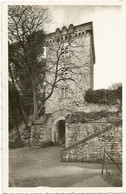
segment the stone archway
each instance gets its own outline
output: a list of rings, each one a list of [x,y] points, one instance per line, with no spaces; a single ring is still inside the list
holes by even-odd
[[[61,145],[65,144],[65,117],[62,116],[54,120],[52,128],[52,140],[54,143],[55,144]]]

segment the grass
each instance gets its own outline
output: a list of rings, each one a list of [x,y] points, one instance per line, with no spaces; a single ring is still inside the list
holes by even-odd
[[[122,187],[122,174],[119,172],[112,172],[110,173],[109,171],[108,176],[107,178],[104,174],[104,176],[105,180],[109,183],[114,187]]]
[[[108,187],[112,186],[105,181],[103,181],[101,175],[95,174],[86,174],[82,176],[82,174],[78,174],[76,175],[72,175],[56,177],[34,177],[26,179],[19,179],[15,181],[15,185],[14,185],[10,183],[9,186],[11,187],[15,186],[16,187],[46,187],[81,187]]]
[[[16,180],[15,182],[15,186],[18,187],[35,187],[42,186],[57,187],[69,187],[73,185],[78,181],[78,182],[82,180],[82,175],[78,176],[80,175],[75,176],[71,175],[73,176],[63,176],[59,178],[60,177],[35,177],[27,179],[20,180]],[[10,186],[11,188],[11,183]]]
[[[96,187],[110,187],[111,185],[104,180],[100,173],[101,172],[102,164],[78,162],[60,162],[60,152],[62,148],[53,146],[52,147],[48,147],[44,148],[36,149],[26,147],[15,149],[10,149],[9,152],[9,178],[10,182],[9,186],[12,187],[36,187],[40,186],[61,187]]]

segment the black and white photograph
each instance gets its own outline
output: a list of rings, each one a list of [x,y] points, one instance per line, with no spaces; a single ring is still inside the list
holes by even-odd
[[[124,185],[123,138],[124,131],[123,124],[123,83],[125,75],[125,68],[122,58],[122,38],[121,34],[122,26],[121,20],[122,12],[122,5],[91,5],[77,4],[49,3],[39,4],[30,2],[31,3],[7,3],[7,10],[6,24],[7,34],[6,40],[7,46],[6,55],[7,64],[5,64],[7,86],[5,88],[7,95],[8,105],[7,117],[3,124],[5,124],[4,141],[7,141],[3,144],[8,154],[4,154],[3,158],[7,167],[7,173],[8,177],[4,183],[10,190],[14,188],[26,189],[49,188],[74,188],[80,188],[100,188],[106,191],[112,188],[123,189]],[[4,192],[7,192],[4,187]]]

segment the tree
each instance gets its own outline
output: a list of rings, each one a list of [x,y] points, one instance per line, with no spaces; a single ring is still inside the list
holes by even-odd
[[[122,88],[122,83],[120,82],[118,83],[114,83],[108,88],[111,90],[115,90],[119,88]]]
[[[48,22],[48,10],[45,8],[37,6],[9,6],[9,12],[8,10],[9,20],[8,24],[9,34],[9,65],[12,73],[13,73],[15,81],[17,79],[18,79],[20,83],[15,82],[16,86],[20,84],[20,88],[21,90],[21,85],[24,81],[24,77],[29,79],[31,83],[28,83],[28,85],[31,84],[33,94],[34,108],[34,118],[36,117],[37,113],[37,100],[36,83],[38,82],[38,78],[36,75],[43,73],[42,66],[43,68],[44,62],[42,59],[43,49],[43,42],[44,34],[43,30],[39,30],[43,28],[45,23]],[[16,72],[14,75],[14,68]],[[40,75],[39,78],[41,77]]]
[[[30,98],[32,98],[31,96],[33,95],[34,114],[34,118],[36,117],[38,105],[37,102],[37,85],[41,82],[42,82],[44,75],[44,70],[45,62],[43,58],[43,60],[39,60],[39,54],[43,53],[43,44],[41,43],[43,38],[43,33],[39,31],[38,33],[32,34],[34,35],[28,37],[28,39],[27,43],[25,45],[26,51],[24,56],[24,53],[21,47],[18,46],[21,46],[17,44],[9,45],[9,70],[11,77],[11,81],[13,76],[13,85],[20,91],[20,95],[26,99],[26,105],[28,102],[28,100],[31,101]],[[32,41],[28,40],[32,37]],[[32,42],[32,45],[31,46],[31,42]]]
[[[122,83],[120,82],[116,83],[115,83],[110,86],[109,89],[113,91],[113,93],[116,97],[119,108],[120,109],[122,109]]]
[[[31,113],[33,113],[33,121],[37,116],[39,107],[38,102],[41,100],[37,90],[39,86],[40,88],[44,78],[45,72],[44,68],[45,66],[45,59],[43,58],[43,54],[44,38],[45,34],[43,30],[44,26],[49,20],[48,9],[38,6],[19,6],[9,6],[8,13],[8,26],[9,48],[9,85],[12,86],[8,88],[11,94],[9,96],[10,117],[13,118],[11,123],[16,123],[16,129],[19,122],[19,118],[17,122],[14,118],[18,115],[21,120],[22,117],[25,122],[27,127],[29,126],[27,117]]]
[[[66,88],[69,88],[69,93],[73,95],[75,91],[74,90],[71,86],[72,86],[73,82],[79,90],[83,93],[84,89],[80,80],[82,78],[83,70],[85,67],[85,65],[81,65],[82,63],[82,55],[81,57],[84,47],[83,42],[81,42],[81,38],[77,38],[80,39],[78,43],[76,43],[76,37],[70,37],[66,40],[67,39],[57,39],[57,41],[54,45],[50,46],[47,45],[47,53],[48,55],[46,59],[46,65],[45,69],[46,75],[44,79],[45,86],[42,86],[46,88],[45,93],[45,101],[47,101],[53,94],[55,89],[60,89],[64,84]],[[71,58],[75,58],[75,62],[71,61]]]
[[[82,69],[83,71],[85,67],[89,65],[90,61],[89,59],[86,59],[86,55],[90,54],[89,53],[85,54],[84,51],[86,47],[83,42],[83,36],[78,37],[74,36],[72,38],[71,34],[67,39],[62,37],[57,39],[57,43],[56,43],[55,47],[50,47],[48,51],[49,55],[52,54],[53,58],[53,59],[48,57],[47,64],[49,64],[46,68],[46,73],[52,75],[52,80],[48,83],[47,84],[51,85],[51,91],[47,96],[46,94],[46,99],[48,99],[52,93],[54,88],[57,87],[60,82],[64,82],[67,84],[70,82],[74,82],[78,88],[82,91],[83,90],[83,86],[80,82],[79,77],[79,75],[81,79],[83,74]],[[72,93],[72,89],[71,87],[71,91]],[[85,60],[84,58],[85,56]]]
[[[44,47],[44,39],[45,35],[43,30],[45,22],[48,22],[48,10],[40,6],[9,6],[9,23],[8,27],[9,31],[9,72],[10,80],[17,94],[18,98],[18,104],[20,104],[19,108],[22,108],[20,112],[27,124],[27,119],[28,112],[26,115],[27,109],[28,94],[32,102],[30,109],[33,105],[33,121],[38,118],[44,106],[45,101],[51,97],[54,92],[54,88],[59,88],[62,83],[66,84],[70,89],[71,94],[74,90],[70,86],[70,82],[75,83],[80,90],[83,90],[82,86],[80,83],[80,77],[79,77],[82,73],[82,69],[86,64],[86,62],[83,66],[79,66],[79,61],[81,57],[83,50],[84,45],[80,37],[80,42],[76,43],[75,38],[69,37],[68,41],[64,39],[57,40],[56,47],[50,48],[49,55],[51,56],[55,56],[54,60],[50,57],[46,63],[50,65],[45,65],[45,60],[43,55]],[[66,53],[70,53],[71,56],[75,58],[75,62],[71,62],[69,55]],[[77,74],[76,78],[71,76]],[[24,105],[24,99],[26,99],[26,103]],[[47,79],[49,75],[51,79]],[[88,60],[87,63],[91,63]]]
[[[23,46],[27,41],[27,37],[40,30],[44,29],[44,25],[49,22],[49,13],[47,8],[41,6],[17,5],[10,5],[8,8],[8,32],[9,42],[12,43],[18,42],[19,43]]]
[[[121,109],[122,103],[122,84],[120,83],[113,83],[115,84],[111,84],[113,85],[108,88],[110,89],[106,89],[90,90],[92,89],[87,90],[85,97],[85,100],[89,103],[104,104],[110,105],[114,105],[118,104],[119,105],[119,109]]]

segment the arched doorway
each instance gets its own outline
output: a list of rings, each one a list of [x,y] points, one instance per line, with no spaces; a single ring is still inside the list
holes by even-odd
[[[52,141],[53,141],[55,145],[64,145],[65,143],[65,118],[63,117],[61,117],[57,119],[53,122],[52,131]]]
[[[58,144],[61,145],[65,144],[65,120],[59,120],[57,123],[58,139]]]

